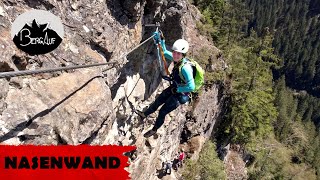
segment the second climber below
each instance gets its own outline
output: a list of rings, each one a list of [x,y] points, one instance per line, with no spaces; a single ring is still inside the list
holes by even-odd
[[[177,108],[179,105],[184,104],[190,100],[190,93],[195,89],[195,85],[192,66],[188,63],[188,59],[186,57],[186,53],[188,52],[189,46],[188,42],[183,39],[179,39],[175,41],[172,47],[173,52],[171,52],[166,49],[165,40],[160,38],[159,32],[154,32],[154,38],[155,42],[160,44],[162,48],[166,59],[174,63],[174,67],[170,75],[171,82],[169,87],[165,89],[147,109],[143,112],[137,111],[138,115],[143,119],[149,115],[153,113],[162,105],[164,105],[160,108],[159,113],[153,128],[144,134],[144,137],[148,138],[156,133],[159,128],[163,125],[166,115]]]

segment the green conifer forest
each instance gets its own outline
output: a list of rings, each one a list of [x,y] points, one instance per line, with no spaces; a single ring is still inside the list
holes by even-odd
[[[217,47],[221,49],[226,60],[230,67],[226,70],[226,76],[232,82],[228,93],[230,100],[230,105],[219,131],[213,141],[219,143],[223,139],[229,138],[232,143],[240,144],[249,153],[255,157],[254,162],[247,166],[249,179],[320,179],[320,61],[320,0],[199,0],[193,0],[192,3],[199,8],[204,17],[197,25],[199,31],[213,41]],[[208,178],[214,179],[224,176],[217,173]],[[202,157],[208,152],[205,147]],[[222,169],[220,165],[215,164],[218,169]],[[205,168],[198,164],[198,169]]]

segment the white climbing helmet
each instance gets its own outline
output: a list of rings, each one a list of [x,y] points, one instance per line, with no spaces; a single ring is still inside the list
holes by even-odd
[[[187,52],[189,48],[189,44],[186,40],[182,39],[179,39],[175,41],[172,47],[172,50],[178,52],[183,53],[187,53]]]

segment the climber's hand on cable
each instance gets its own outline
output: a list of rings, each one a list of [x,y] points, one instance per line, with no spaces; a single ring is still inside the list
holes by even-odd
[[[154,37],[153,38],[156,44],[158,44],[160,41],[160,33],[157,31],[156,31],[153,33]]]
[[[175,87],[171,88],[171,90],[172,94],[176,94],[177,93],[177,89],[178,88]]]

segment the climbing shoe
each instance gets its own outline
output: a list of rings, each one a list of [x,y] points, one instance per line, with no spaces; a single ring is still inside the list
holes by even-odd
[[[145,136],[143,137],[148,138],[153,135],[158,131],[152,129],[150,130],[143,135]]]
[[[138,114],[141,119],[142,120],[146,118],[146,117],[144,113],[144,112],[137,110],[135,111],[137,115]]]

